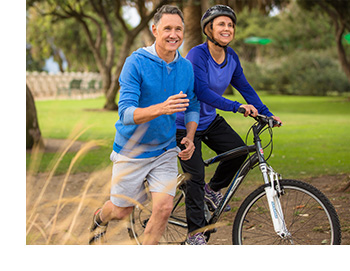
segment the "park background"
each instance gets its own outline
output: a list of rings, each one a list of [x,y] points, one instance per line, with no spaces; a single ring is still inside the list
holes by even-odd
[[[27,74],[26,121],[26,243],[30,245],[41,244],[86,244],[91,212],[102,203],[108,192],[111,168],[109,157],[114,137],[114,124],[118,118],[117,107],[119,85],[117,80],[126,57],[139,47],[150,45],[153,41],[149,30],[156,7],[166,3],[177,4],[184,11],[186,30],[181,53],[184,57],[190,48],[204,41],[200,26],[200,17],[207,8],[215,4],[228,4],[236,11],[238,19],[235,39],[230,45],[239,55],[247,78],[273,113],[283,120],[284,126],[274,131],[274,151],[269,163],[285,177],[302,179],[322,188],[327,196],[331,195],[340,217],[343,234],[343,244],[350,244],[349,234],[350,228],[349,208],[350,160],[349,134],[350,128],[350,70],[349,59],[350,5],[348,1],[309,1],[257,0],[237,1],[76,1],[27,1],[26,12],[26,68]],[[243,138],[253,121],[228,112],[220,112]],[[230,87],[226,93],[226,97],[243,102],[238,92]],[[252,187],[260,184],[258,174],[253,175],[247,186]],[[57,63],[58,69],[54,72],[48,72],[50,59]],[[115,243],[129,242],[128,235]],[[74,80],[81,81],[75,87],[69,84]],[[213,172],[213,168],[207,168],[207,178]],[[205,149],[205,158],[214,154]],[[236,208],[226,219],[232,219]]]

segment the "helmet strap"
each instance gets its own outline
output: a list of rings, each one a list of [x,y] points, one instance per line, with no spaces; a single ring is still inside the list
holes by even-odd
[[[211,38],[207,35],[206,35],[209,41],[210,41],[216,45],[224,49],[225,55],[225,61],[223,66],[221,66],[221,69],[225,67],[227,64],[227,48],[228,44],[224,46],[218,43],[218,42]]]

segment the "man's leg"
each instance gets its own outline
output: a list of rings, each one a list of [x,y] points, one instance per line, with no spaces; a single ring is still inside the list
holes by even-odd
[[[106,233],[109,221],[114,220],[120,220],[126,218],[132,211],[134,207],[119,207],[115,205],[109,200],[105,203],[103,207],[98,209],[95,213],[93,217],[92,226],[91,224],[90,230],[91,234],[89,242],[90,245],[95,244],[100,244],[104,241],[104,237]]]
[[[152,195],[153,204],[152,209],[152,214],[148,222],[144,232],[144,236],[143,245],[157,245],[164,231],[173,207],[173,199],[174,197],[168,194],[164,193],[153,192]]]
[[[110,201],[112,200],[107,200],[102,208],[100,215],[100,220],[101,218],[102,223],[106,223],[112,220],[121,220],[130,215],[134,207],[119,207],[115,205]]]

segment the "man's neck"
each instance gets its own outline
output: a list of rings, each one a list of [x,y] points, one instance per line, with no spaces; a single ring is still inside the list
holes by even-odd
[[[168,63],[172,62],[175,58],[176,54],[176,51],[164,51],[157,47],[157,45],[156,43],[155,49],[157,53],[157,55],[167,63]]]

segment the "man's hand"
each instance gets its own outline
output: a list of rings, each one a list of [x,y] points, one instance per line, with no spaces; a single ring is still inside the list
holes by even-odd
[[[185,94],[181,91],[180,93],[169,97],[166,101],[161,104],[161,111],[162,109],[161,115],[170,115],[174,113],[181,112],[185,111],[189,105],[189,99],[185,99],[187,96],[187,94]]]
[[[186,147],[185,149],[181,151],[178,155],[179,156],[181,160],[189,160],[192,156],[194,152],[195,148],[193,141],[186,137],[183,137],[180,143]]]
[[[134,112],[134,120],[135,124],[140,124],[145,123],[154,119],[162,115],[170,115],[174,113],[185,111],[189,105],[189,99],[186,99],[187,95],[181,91],[179,94],[173,95],[171,96],[164,102],[157,104],[144,108],[136,108]]]

